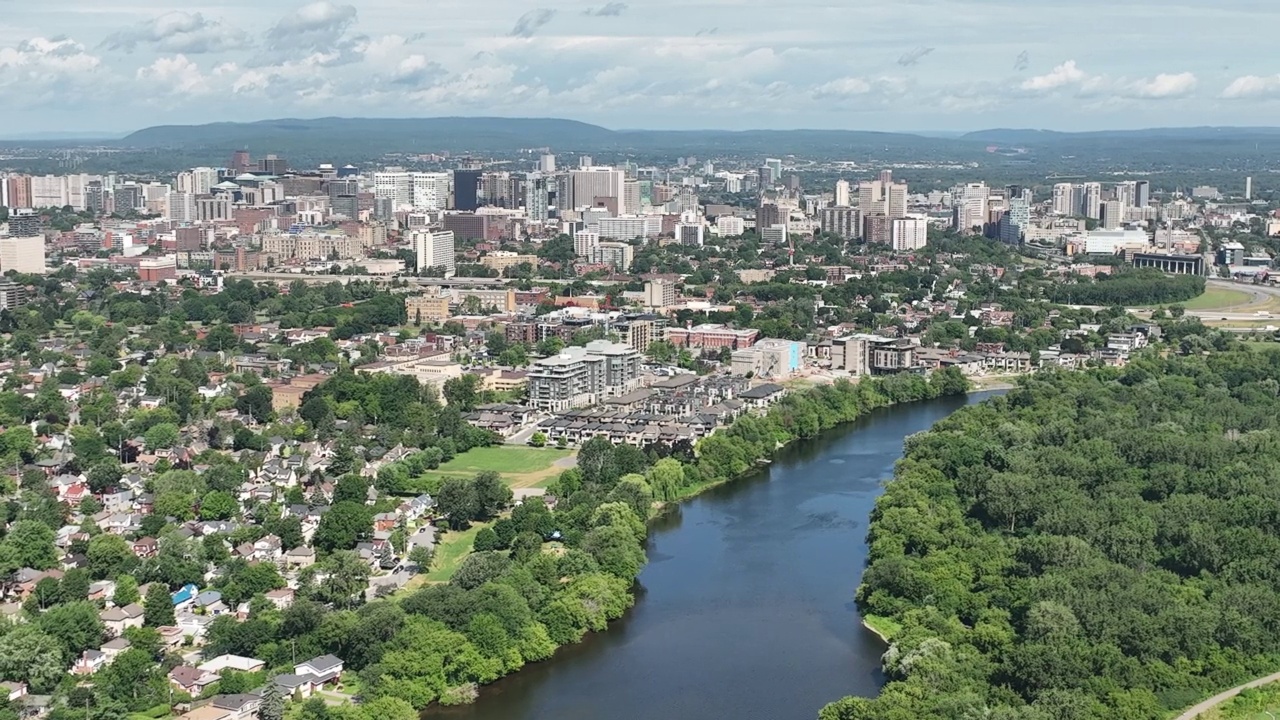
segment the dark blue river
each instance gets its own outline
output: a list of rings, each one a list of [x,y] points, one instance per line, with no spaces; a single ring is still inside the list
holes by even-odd
[[[865,536],[869,514],[909,435],[924,430],[962,406],[989,396],[985,394],[887,408],[816,439],[785,448],[767,470],[747,479],[711,490],[656,521],[650,535],[649,564],[638,579],[642,587],[633,610],[607,630],[483,689],[475,705],[428,711],[427,718],[488,720],[813,720],[823,704],[848,694],[875,696],[883,682],[878,663],[885,646],[862,626],[852,600],[866,559]]]

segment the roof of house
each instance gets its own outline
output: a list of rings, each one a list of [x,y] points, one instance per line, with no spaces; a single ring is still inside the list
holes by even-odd
[[[327,654],[310,659],[299,665],[299,667],[306,666],[320,673],[324,673],[334,671],[341,667],[343,661],[339,658],[331,654]]]

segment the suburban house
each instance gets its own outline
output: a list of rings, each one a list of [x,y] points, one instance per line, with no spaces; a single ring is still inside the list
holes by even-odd
[[[120,607],[116,607],[105,610],[100,613],[100,617],[108,633],[115,637],[121,636],[126,629],[142,627],[144,619],[144,607],[135,603]]]
[[[216,682],[221,678],[216,674],[186,665],[179,665],[169,672],[168,677],[174,688],[194,696],[200,695],[210,685]]]
[[[228,669],[240,672],[256,672],[262,670],[265,666],[265,662],[259,659],[231,654],[225,654],[216,657],[198,666],[198,670],[216,674]]]
[[[343,671],[343,661],[334,655],[329,654],[313,658],[295,666],[295,675],[310,675],[314,677],[314,685],[319,686],[339,682]]]

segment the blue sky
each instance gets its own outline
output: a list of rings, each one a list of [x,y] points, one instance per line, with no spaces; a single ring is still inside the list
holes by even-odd
[[[309,3],[251,0],[198,4],[176,0],[58,0],[47,2],[0,1],[0,136],[53,131],[126,131],[155,124],[290,117],[483,115],[568,117],[618,128],[836,128],[882,130],[964,130],[1007,126],[1076,130],[1162,126],[1280,124],[1280,56],[1264,29],[1280,22],[1280,4],[1270,0],[1079,0],[1049,4],[1033,0],[895,0],[888,2],[817,0],[609,0],[537,5],[509,0],[325,0]]]

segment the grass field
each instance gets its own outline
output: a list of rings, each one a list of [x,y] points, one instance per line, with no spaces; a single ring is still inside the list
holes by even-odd
[[[433,559],[431,571],[424,576],[424,582],[428,583],[441,582],[448,582],[466,557],[472,550],[476,534],[484,527],[491,527],[491,523],[474,523],[465,531],[449,531],[442,536],[440,544],[436,548],[435,555]]]
[[[415,492],[435,492],[444,480],[450,478],[470,478],[480,472],[491,471],[498,472],[506,484],[514,489],[544,487],[566,467],[562,461],[575,455],[576,451],[551,448],[525,448],[506,446],[475,448],[458,456],[417,478],[413,487]]]
[[[1210,286],[1202,295],[1180,304],[1188,310],[1208,310],[1225,309],[1249,304],[1252,300],[1252,295],[1246,291]]]
[[[902,629],[901,625],[889,618],[880,616],[870,615],[864,615],[863,621],[867,628],[871,630],[879,636],[887,643],[889,642],[891,637]]]

